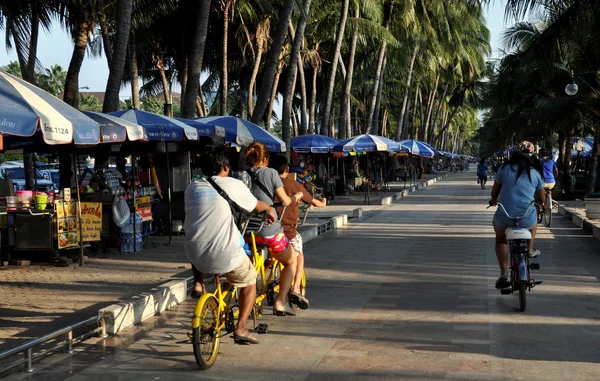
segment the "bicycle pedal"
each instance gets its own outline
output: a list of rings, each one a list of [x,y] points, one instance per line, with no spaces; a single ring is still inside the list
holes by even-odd
[[[260,323],[256,328],[256,332],[260,334],[264,334],[267,333],[268,328],[268,324],[264,323]]]
[[[512,289],[510,288],[500,289],[502,295],[505,295],[512,294]]]
[[[529,266],[530,269],[533,270],[539,270],[540,268],[540,264],[536,263],[530,263]]]
[[[544,281],[534,281],[535,284],[538,285],[542,283]]]

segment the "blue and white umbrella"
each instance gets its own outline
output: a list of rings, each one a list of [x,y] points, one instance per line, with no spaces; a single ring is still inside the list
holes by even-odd
[[[81,111],[86,115],[98,123],[100,127],[101,143],[118,143],[123,142],[126,140],[132,141],[145,140],[145,141],[149,140],[146,130],[141,126],[112,115],[89,111]]]
[[[341,142],[337,139],[325,136],[316,134],[309,134],[307,135],[303,135],[292,138],[290,144],[293,151],[301,153],[328,153],[332,151]]]
[[[401,148],[399,144],[385,137],[367,134],[358,136],[342,141],[335,149],[336,151],[349,152],[399,152]]]
[[[155,141],[182,141],[184,136],[189,140],[194,141],[198,141],[198,130],[187,124],[173,118],[140,110],[131,109],[129,110],[123,110],[115,112],[109,114],[131,122],[145,128],[149,139]]]
[[[430,157],[435,155],[439,152],[430,145],[424,142],[410,139],[411,140],[403,140],[399,141],[400,145],[408,149],[413,155],[417,155]]]
[[[195,120],[200,122],[217,126],[224,128],[226,140],[241,146],[247,146],[256,141],[263,143],[270,152],[286,152],[286,145],[282,140],[271,134],[259,126],[246,120],[232,116],[213,116],[196,119]]]
[[[97,123],[79,111],[50,94],[29,83],[4,72],[0,70],[0,133],[25,137],[32,137],[37,130],[41,130],[44,142],[51,145],[75,143],[82,145],[91,145],[98,144],[100,140],[100,127]]]
[[[204,136],[208,137],[212,136],[225,137],[225,129],[219,126],[214,126],[216,125],[201,122],[196,120],[180,118],[173,118],[192,127],[196,128],[199,136]]]

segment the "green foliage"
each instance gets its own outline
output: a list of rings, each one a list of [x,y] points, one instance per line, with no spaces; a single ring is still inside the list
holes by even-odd
[[[92,95],[85,94],[81,94],[79,105],[79,109],[82,110],[88,111],[101,112],[102,110],[102,104],[98,99],[98,98]]]
[[[11,61],[8,65],[1,67],[2,70],[10,74],[19,78],[21,78],[21,72],[20,65],[19,63],[15,61]]]

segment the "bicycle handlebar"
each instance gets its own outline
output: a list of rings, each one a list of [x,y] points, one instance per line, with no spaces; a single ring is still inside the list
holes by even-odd
[[[531,206],[535,204],[535,200],[529,203],[524,215],[520,216],[510,216],[503,205],[499,202],[496,202],[495,205],[499,205],[502,209],[508,218],[517,220],[523,218],[527,216]],[[489,208],[493,206],[494,205],[490,205],[486,208]]]

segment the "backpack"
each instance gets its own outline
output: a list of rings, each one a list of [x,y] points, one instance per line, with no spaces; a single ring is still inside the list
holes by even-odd
[[[220,186],[217,185],[215,181],[212,178],[208,177],[206,179],[210,184],[217,192],[222,197],[226,200],[230,207],[233,219],[236,226],[240,232],[243,232],[244,226],[248,220],[251,214],[247,212],[237,205]]]

